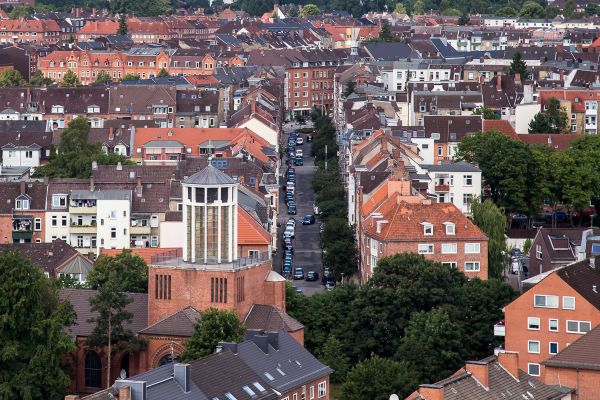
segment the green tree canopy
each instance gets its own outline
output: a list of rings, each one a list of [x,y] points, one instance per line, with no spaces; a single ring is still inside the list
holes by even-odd
[[[412,14],[415,15],[421,15],[425,14],[425,6],[423,1],[421,0],[416,0],[413,5],[412,10]]]
[[[12,69],[7,69],[0,72],[0,87],[14,87],[19,86],[23,78],[21,74],[18,70]]]
[[[131,164],[132,162],[124,156],[113,153],[103,154],[100,143],[89,143],[89,133],[90,127],[86,118],[79,117],[72,120],[69,124],[67,128],[62,131],[59,143],[50,156],[48,164],[38,167],[35,172],[36,176],[79,178],[89,178],[91,174],[91,167],[92,161],[96,161],[100,165],[113,165],[119,162],[123,164]]]
[[[170,75],[168,71],[164,68],[161,68],[159,72],[158,73],[157,77],[169,77]]]
[[[44,76],[42,72],[38,70],[32,75],[31,76],[28,84],[31,86],[42,86],[49,85],[53,84],[53,80],[49,78],[44,77]]]
[[[527,67],[525,63],[522,58],[522,56],[520,52],[518,52],[513,55],[512,61],[509,68],[509,74],[514,76],[515,74],[519,73],[523,79],[526,77],[528,72]]]
[[[234,310],[219,310],[213,308],[203,311],[199,320],[196,324],[194,334],[186,343],[186,349],[180,358],[187,363],[213,353],[219,342],[238,342],[242,340],[245,329],[237,314]]]
[[[523,5],[519,13],[519,17],[523,18],[540,19],[545,17],[545,9],[541,5],[536,2],[532,1],[526,1]]]
[[[109,73],[103,70],[102,70],[98,72],[96,81],[94,82],[99,83],[101,83],[112,80]]]
[[[119,25],[117,33],[119,35],[126,35],[128,32],[128,27],[126,15],[122,14],[119,19]]]
[[[391,33],[391,28],[388,21],[387,20],[383,20],[381,26],[381,28],[379,36],[377,40],[374,41],[387,42],[398,42],[399,38]]]
[[[344,382],[350,366],[350,360],[343,348],[341,343],[335,336],[331,335],[324,344],[323,349],[323,353],[321,360],[324,364],[330,366],[334,371],[330,377],[332,383],[340,383]]]
[[[15,251],[7,251],[0,254],[0,339],[0,398],[9,400],[32,399],[60,400],[64,398],[64,389],[70,384],[70,379],[63,365],[64,355],[75,350],[75,344],[64,328],[71,325],[75,315],[69,303],[60,301],[54,287],[38,268]]]
[[[470,208],[473,222],[489,237],[488,248],[488,269],[490,277],[500,278],[508,260],[506,255],[507,247],[505,236],[507,221],[503,212],[495,205],[491,199],[487,199],[482,202],[478,200],[472,202]]]
[[[475,115],[482,115],[484,119],[489,120],[496,120],[500,119],[500,115],[491,109],[487,107],[483,106],[476,108],[473,113]]]
[[[501,17],[516,17],[518,14],[517,10],[510,6],[503,6],[498,8],[494,14]]]
[[[458,25],[464,26],[470,24],[470,18],[468,14],[464,13],[462,13],[458,21]]]
[[[60,85],[64,87],[72,87],[80,85],[80,81],[76,74],[71,70],[68,70],[63,76],[62,81],[61,79]]]
[[[303,5],[300,15],[304,17],[307,16],[313,16],[320,15],[321,11],[317,5],[308,3],[310,4]]]
[[[573,0],[567,0],[563,8],[563,14],[565,18],[569,19],[571,18],[575,15],[576,11],[576,6]]]
[[[129,81],[140,80],[140,76],[131,73],[127,73],[122,79],[124,81]]]
[[[569,130],[567,128],[568,118],[567,114],[562,107],[559,100],[551,97],[545,105],[545,111],[536,114],[530,123],[528,133],[565,133]]]
[[[356,83],[353,81],[349,81],[345,87],[344,89],[343,96],[343,97],[347,97],[354,93],[356,87]]]
[[[417,388],[419,382],[419,378],[412,367],[404,362],[399,362],[376,356],[372,357],[356,364],[349,373],[346,381],[342,387],[342,398],[346,400],[387,400],[391,394],[397,394],[400,398],[404,398]]]
[[[402,3],[397,3],[394,9],[394,12],[400,14],[407,14],[407,11],[405,5]]]
[[[97,289],[107,282],[112,274],[119,276],[121,281],[121,291],[128,292],[146,293],[148,288],[148,268],[146,262],[138,255],[133,253],[129,248],[114,256],[101,255],[96,261],[93,268],[88,275],[87,280],[88,286],[92,289]]]
[[[35,11],[33,7],[29,5],[23,4],[16,4],[12,9],[9,14],[9,18],[15,20],[21,19],[28,16],[32,15]]]

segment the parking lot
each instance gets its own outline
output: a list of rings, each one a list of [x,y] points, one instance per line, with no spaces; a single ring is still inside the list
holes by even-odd
[[[322,267],[320,243],[319,222],[309,225],[302,225],[303,216],[313,214],[314,194],[312,187],[312,179],[315,172],[314,162],[311,156],[311,143],[306,142],[307,134],[299,134],[304,140],[304,144],[295,147],[304,151],[304,165],[295,167],[296,182],[295,189],[295,200],[297,207],[297,215],[288,215],[285,200],[286,188],[287,153],[284,157],[282,169],[280,175],[281,191],[279,209],[278,248],[273,264],[274,269],[283,275],[282,266],[284,252],[282,235],[285,230],[287,221],[294,216],[296,220],[295,236],[293,240],[294,257],[292,271],[298,267],[302,268],[305,276],[308,271],[318,272],[320,278],[316,281],[292,280],[292,276],[287,276],[293,285],[302,290],[303,294],[309,295],[323,290],[325,286],[321,285]],[[283,141],[286,154],[287,150],[288,134],[286,133]]]

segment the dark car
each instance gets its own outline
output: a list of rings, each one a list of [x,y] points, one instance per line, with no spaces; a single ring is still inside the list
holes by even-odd
[[[307,135],[306,139],[308,143],[309,142],[312,142],[312,137],[311,135]]]
[[[297,214],[297,210],[295,205],[291,205],[293,206],[288,207],[288,214],[291,215],[295,215]]]
[[[304,276],[303,269],[299,267],[297,267],[294,269],[294,273],[293,278],[296,280],[300,279],[304,279]]]
[[[306,275],[305,281],[317,281],[319,277],[319,275],[317,272],[313,271],[308,271]]]
[[[327,290],[329,291],[334,289],[335,285],[335,282],[332,280],[328,280],[325,285],[326,289]]]
[[[298,166],[302,166],[303,164],[303,158],[299,157],[295,157],[294,160],[294,165]]]
[[[302,224],[305,225],[310,225],[315,223],[315,219],[314,215],[307,215],[303,217]]]
[[[323,285],[326,285],[327,281],[331,279],[332,279],[331,273],[327,270],[325,270],[321,281]]]
[[[285,201],[287,204],[289,201],[293,201],[294,197],[294,194],[291,192],[286,192]]]

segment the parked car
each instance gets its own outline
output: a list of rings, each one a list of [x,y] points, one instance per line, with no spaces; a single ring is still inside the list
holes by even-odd
[[[302,224],[305,225],[310,225],[315,223],[315,219],[314,215],[306,215],[303,217]]]
[[[319,275],[317,272],[313,271],[308,271],[306,275],[305,281],[317,281],[319,277]]]
[[[295,151],[295,155],[297,159],[299,157],[301,158],[303,157],[303,153],[302,149],[298,149]]]
[[[288,207],[288,214],[291,215],[295,215],[297,214],[297,210],[295,205],[293,205]]]
[[[283,266],[283,272],[291,272],[292,268],[293,261],[292,263],[292,261],[288,259],[289,260],[285,260]]]
[[[295,157],[294,160],[294,165],[297,166],[302,166],[303,164],[303,158],[301,157]]]
[[[332,280],[328,280],[325,285],[326,290],[329,290],[327,291],[333,290],[335,286],[335,282]]]
[[[303,270],[301,267],[297,267],[294,269],[294,273],[293,278],[296,280],[300,279],[304,279],[304,275]]]
[[[302,137],[298,137],[296,140],[296,145],[303,145],[304,141]]]
[[[286,224],[286,226],[293,226],[295,229],[296,223],[296,219],[292,217],[293,218],[289,218]]]
[[[307,135],[307,141],[308,143],[312,142],[312,137],[311,135]]]

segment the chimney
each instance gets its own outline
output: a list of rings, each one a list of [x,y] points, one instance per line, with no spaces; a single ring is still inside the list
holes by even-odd
[[[138,197],[141,197],[142,195],[142,183],[141,178],[139,175],[136,179],[136,193]]]
[[[564,71],[562,70],[560,70],[560,80],[563,81],[564,81]]]
[[[189,393],[191,389],[190,390],[191,384],[191,368],[190,364],[186,364],[176,363],[174,366],[174,380],[178,383],[185,393]]]
[[[98,168],[98,166],[97,161],[92,161],[92,170],[97,170]]]
[[[517,380],[519,379],[518,356],[518,352],[503,351],[498,354],[498,361],[505,370],[506,370]]]
[[[120,387],[118,392],[119,400],[131,400],[131,388],[128,386],[122,386],[124,387]]]
[[[279,333],[276,331],[272,331],[267,333],[268,339],[269,344],[275,349],[279,350]]]
[[[92,192],[94,191],[95,187],[94,177],[92,175],[90,178],[89,190]]]
[[[239,353],[238,352],[238,347],[237,343],[233,342],[219,342],[215,352],[219,353],[225,350],[228,350],[235,354]]]
[[[243,175],[240,175],[239,178],[239,182],[242,186],[245,182],[245,179]]]
[[[26,186],[26,182],[22,180],[21,182],[20,180],[20,193],[21,195],[25,194]]]
[[[480,62],[482,65],[485,61],[485,58],[484,57],[480,57],[479,63]]]
[[[515,73],[514,80],[516,84],[521,84],[521,78],[520,73]]]
[[[121,171],[122,170],[122,166],[121,162],[118,162],[116,169],[117,171]]]
[[[429,400],[444,400],[444,389],[442,385],[432,384],[424,384],[420,385],[417,391],[424,399]]]
[[[265,336],[260,329],[250,329],[246,331],[246,340],[251,340],[266,354],[268,354],[269,338],[266,334]]]
[[[114,386],[119,392],[119,396],[121,396],[121,390],[127,388],[128,390],[124,392],[127,400],[147,400],[147,382],[143,381],[123,380],[119,379],[114,382],[113,388]],[[121,397],[118,399],[121,400]]]
[[[479,78],[479,83],[482,84],[485,82],[485,77],[482,75],[480,75]]]
[[[109,141],[113,141],[114,139],[114,131],[113,127],[110,127],[109,130],[109,135],[108,137]]]
[[[502,90],[502,84],[501,75],[497,75],[496,78],[496,87],[497,91],[501,92]]]
[[[472,361],[466,362],[465,368],[477,381],[483,385],[486,390],[489,389],[489,364],[484,362]]]

